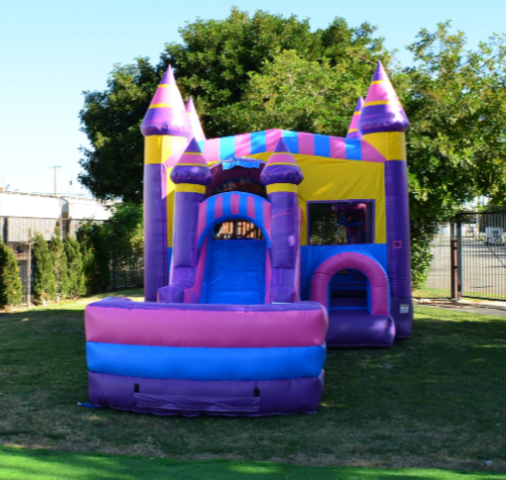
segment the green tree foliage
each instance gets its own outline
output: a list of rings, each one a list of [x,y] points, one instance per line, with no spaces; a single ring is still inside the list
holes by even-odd
[[[412,124],[407,137],[414,281],[416,287],[423,282],[430,259],[428,245],[440,221],[445,220],[478,196],[488,196],[497,205],[506,205],[506,144],[503,139],[506,123],[506,81],[504,36],[495,36],[474,50],[466,50],[466,36],[461,32],[452,35],[449,23],[439,24],[435,32],[421,30],[410,49],[414,57],[414,66],[403,68],[393,65],[381,39],[374,38],[374,28],[366,24],[354,29],[338,18],[326,28],[312,32],[307,21],[259,12],[252,15],[234,9],[229,17],[223,21],[199,20],[181,29],[182,44],[168,44],[157,67],[151,67],[147,59],[137,59],[135,64],[115,68],[110,76],[107,90],[103,92],[87,92],[81,121],[93,147],[85,153],[82,164],[86,172],[80,179],[99,198],[120,197],[140,203],[142,188],[142,139],[139,126],[162,74],[169,62],[175,67],[179,86],[184,96],[193,95],[208,138],[270,128],[282,128],[341,136],[345,135],[358,95],[365,95],[377,60],[383,60]]]
[[[15,307],[21,303],[22,297],[22,283],[21,281],[18,263],[12,251],[0,240],[0,309]]]
[[[83,265],[83,260],[80,247],[78,242],[70,236],[66,236],[63,242],[68,263],[68,269],[69,287],[68,294],[69,298],[78,298],[82,296],[86,293],[86,289]]]
[[[63,242],[59,235],[55,233],[51,239],[50,252],[53,265],[53,270],[55,281],[55,299],[58,303],[61,300],[68,298],[70,287],[70,283],[68,271],[68,263]]]
[[[45,239],[39,232],[35,236],[35,241],[32,250],[32,266],[34,277],[33,289],[34,299],[35,303],[44,304],[46,301],[55,299],[56,290],[55,277],[53,269],[53,261]]]
[[[186,99],[191,94],[194,98],[208,138],[239,133],[264,126],[286,128],[296,125],[310,130],[316,121],[321,131],[332,130],[328,120],[316,120],[309,103],[314,102],[316,95],[324,95],[316,109],[324,117],[329,112],[339,126],[338,134],[344,134],[359,93],[366,90],[378,59],[388,63],[389,56],[383,47],[381,39],[373,38],[374,28],[366,23],[357,28],[350,28],[343,19],[335,19],[327,29],[311,32],[309,22],[298,20],[294,15],[288,18],[259,11],[252,15],[234,9],[226,20],[199,20],[181,29],[183,44],[172,43],[167,45],[158,65],[153,67],[146,58],[137,58],[134,64],[115,67],[109,78],[107,91],[85,92],[85,105],[80,114],[83,129],[92,145],[92,149],[84,149],[81,164],[85,171],[80,177],[81,182],[91,190],[96,197],[104,199],[117,197],[138,203],[142,201],[143,143],[140,125],[162,75],[170,62],[177,71],[178,86]],[[250,81],[256,74],[266,76],[287,65],[290,60],[301,64],[292,67],[298,76],[299,87],[311,97],[302,101],[311,112],[309,120],[304,120],[306,113],[297,114],[297,123],[284,115],[284,124],[273,125],[274,117],[263,118],[254,101],[255,89],[262,90],[261,80],[257,78],[254,86],[250,88]],[[270,110],[279,105],[292,113],[293,94],[288,98],[278,95],[278,99],[269,105]],[[310,78],[312,67],[316,67],[316,93],[303,88],[302,82]],[[248,121],[250,114],[255,116],[255,122]]]
[[[94,293],[107,291],[110,285],[110,266],[111,262],[110,249],[104,230],[104,226],[100,224],[90,222],[82,225],[77,232],[77,240],[79,244],[82,255],[84,278],[85,276],[85,287],[87,293]]]
[[[488,196],[494,204],[506,206],[506,145],[503,137],[506,130],[506,52],[504,36],[493,36],[488,43],[481,43],[476,51],[465,50],[466,40],[464,33],[451,34],[449,22],[438,25],[436,32],[420,31],[416,42],[409,47],[414,56],[415,66],[406,68],[395,76],[398,91],[411,124],[407,137],[411,224],[413,247],[412,261],[415,287],[423,283],[430,259],[428,246],[437,228],[437,222],[450,218],[476,197]]]
[[[113,270],[116,272],[127,271],[135,275],[142,270],[143,266],[144,239],[143,226],[143,210],[142,205],[131,203],[118,203],[113,208],[113,214],[109,221],[104,224],[104,234],[107,239],[107,243],[110,247],[110,253],[112,261]],[[142,278],[136,278],[136,283],[142,283]]]

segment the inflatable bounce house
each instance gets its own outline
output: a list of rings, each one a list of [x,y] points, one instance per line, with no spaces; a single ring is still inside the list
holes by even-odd
[[[409,123],[383,67],[379,63],[364,103],[360,98],[346,138],[279,130],[271,130],[206,140],[191,98],[185,108],[170,66],[157,89],[141,127],[145,140],[144,194],[145,264],[145,303],[110,297],[90,305],[85,309],[90,400],[95,405],[163,415],[235,415],[256,416],[316,411],[322,392],[326,347],[389,347],[396,338],[409,338],[412,320],[408,200],[405,136]]]

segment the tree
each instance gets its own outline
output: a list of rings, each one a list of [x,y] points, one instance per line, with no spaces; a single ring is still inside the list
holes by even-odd
[[[92,147],[84,150],[81,164],[85,171],[79,179],[97,198],[106,199],[115,197],[138,203],[142,201],[143,145],[140,125],[158,83],[169,63],[175,68],[179,87],[185,97],[193,95],[208,138],[239,133],[252,130],[249,118],[255,117],[255,128],[267,125],[267,120],[276,120],[271,116],[263,120],[259,105],[252,100],[257,91],[265,90],[261,76],[292,62],[296,74],[311,78],[309,69],[316,66],[320,77],[315,80],[317,88],[330,89],[329,102],[324,99],[325,108],[318,108],[322,119],[324,111],[332,113],[333,122],[317,120],[312,113],[310,122],[303,122],[304,112],[298,115],[298,125],[318,125],[322,133],[343,134],[349,122],[359,91],[366,90],[378,59],[388,64],[390,58],[380,39],[373,37],[375,28],[365,23],[357,28],[350,28],[343,19],[337,18],[325,29],[312,32],[308,20],[298,20],[294,15],[287,18],[259,11],[251,16],[234,8],[226,20],[198,20],[181,29],[183,44],[168,43],[158,65],[153,67],[146,58],[137,58],[134,64],[115,67],[109,77],[107,90],[100,92],[85,92],[85,104],[80,116],[83,130],[87,135]],[[293,97],[281,97],[269,106],[288,106]],[[282,127],[290,121],[285,115],[283,125],[268,124],[269,128]],[[314,93],[304,102],[314,101]],[[334,79],[329,88],[330,77],[333,73]]]
[[[14,307],[20,304],[22,299],[22,283],[20,278],[19,267],[18,263],[12,251],[0,240],[0,309]]]
[[[439,24],[435,33],[423,29],[409,48],[414,57],[414,65],[404,68],[389,64],[390,54],[384,48],[381,39],[374,38],[374,28],[367,24],[351,29],[342,18],[334,20],[328,28],[311,32],[307,21],[259,12],[252,16],[233,8],[231,15],[223,21],[199,20],[181,29],[182,44],[168,44],[157,67],[151,67],[147,59],[137,59],[135,64],[114,68],[105,92],[87,92],[81,121],[93,147],[85,153],[82,165],[86,172],[80,179],[100,198],[120,197],[137,202],[141,202],[142,180],[142,139],[138,129],[157,83],[168,63],[176,67],[178,84],[184,96],[193,95],[208,138],[270,128],[284,128],[341,136],[345,134],[358,95],[365,95],[377,60],[383,60],[412,124],[407,136],[411,221],[413,278],[415,287],[423,283],[430,260],[429,243],[440,221],[445,220],[478,196],[488,196],[494,205],[506,205],[506,155],[504,137],[506,125],[506,95],[505,36],[495,36],[475,50],[466,50],[466,39],[462,31],[452,35],[449,23]]]
[[[110,246],[107,241],[103,226],[96,223],[90,222],[82,225],[79,229],[76,234],[82,255],[83,261],[83,271],[85,279],[86,293],[93,293],[107,291],[110,285]]]
[[[68,272],[68,264],[63,242],[59,235],[54,233],[51,242],[50,250],[53,266],[53,270],[55,281],[55,298],[57,302],[67,298],[69,294],[70,282]]]
[[[414,56],[415,66],[406,68],[395,76],[396,85],[411,124],[407,137],[412,244],[412,259],[415,284],[423,282],[430,259],[429,244],[437,227],[437,222],[450,218],[476,197],[485,196],[490,198],[493,204],[506,206],[506,144],[503,137],[506,127],[506,49],[504,36],[493,36],[488,43],[481,43],[476,51],[465,50],[466,39],[464,33],[450,34],[450,22],[439,24],[436,32],[420,31],[416,42],[409,47]]]
[[[143,269],[144,242],[143,221],[143,210],[142,206],[132,203],[119,203],[113,206],[113,214],[109,221],[104,224],[104,234],[107,239],[107,243],[110,247],[110,252],[113,270],[116,272],[126,271],[131,272],[135,275]],[[137,282],[142,281],[142,278],[136,278]]]
[[[69,289],[68,294],[70,298],[78,298],[86,294],[85,280],[83,268],[83,260],[79,244],[77,241],[70,236],[66,236],[63,242],[64,248],[68,263],[68,267]]]
[[[36,303],[45,304],[47,301],[55,298],[56,289],[52,258],[45,239],[39,232],[35,236],[35,242],[32,251],[32,265],[34,277],[33,290],[34,296],[34,300]]]

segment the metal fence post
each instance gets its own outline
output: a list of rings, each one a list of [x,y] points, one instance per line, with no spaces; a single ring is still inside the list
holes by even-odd
[[[457,264],[456,268],[457,276],[457,286],[456,299],[459,300],[462,298],[462,220],[460,216],[457,216]]]
[[[456,232],[457,226],[455,222],[452,222],[450,225],[451,230],[450,251],[451,266],[450,271],[451,295],[451,299],[457,299],[458,293],[458,247],[457,236]]]

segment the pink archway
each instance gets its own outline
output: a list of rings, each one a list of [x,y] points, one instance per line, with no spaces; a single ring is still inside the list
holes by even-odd
[[[374,259],[366,255],[355,252],[342,252],[331,257],[321,264],[317,269],[313,276],[311,286],[311,299],[322,304],[328,309],[328,293],[329,283],[331,279],[335,274],[344,269],[352,269],[359,270],[368,278],[370,286],[371,306],[370,315],[389,315],[389,297],[388,282],[386,274],[381,265]]]

